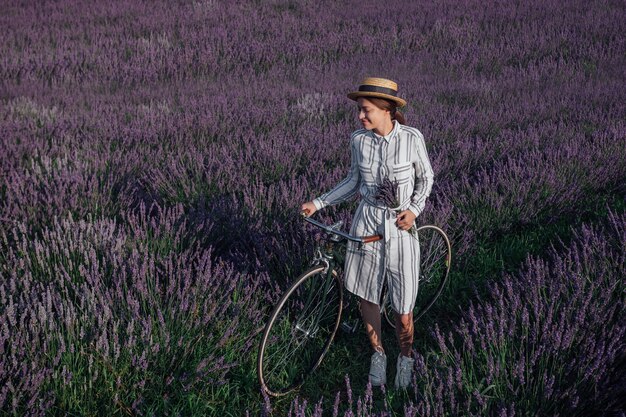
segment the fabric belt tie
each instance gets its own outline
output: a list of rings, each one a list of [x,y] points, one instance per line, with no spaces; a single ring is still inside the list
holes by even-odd
[[[386,243],[390,237],[390,231],[397,227],[395,223],[396,217],[397,216],[396,212],[402,209],[402,207],[408,206],[411,201],[410,197],[404,200],[401,204],[396,207],[390,207],[382,205],[375,201],[367,197],[363,197],[363,201],[368,205],[375,208],[385,211],[384,216],[383,222],[384,228],[384,239]]]

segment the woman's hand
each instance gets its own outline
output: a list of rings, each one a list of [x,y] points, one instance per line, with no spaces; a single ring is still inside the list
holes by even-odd
[[[410,210],[404,210],[397,215],[396,222],[397,227],[401,229],[406,231],[410,229],[413,225],[416,218],[415,214]]]
[[[303,204],[302,203],[301,210],[302,214],[307,217],[309,217],[314,214],[317,210],[313,202],[307,202]]]

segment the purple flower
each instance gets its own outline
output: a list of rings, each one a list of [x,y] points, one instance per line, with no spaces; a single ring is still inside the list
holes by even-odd
[[[401,212],[399,208],[400,204],[399,197],[399,189],[398,191],[399,184],[397,180],[391,180],[387,177],[385,177],[380,184],[377,184],[376,192],[374,197],[377,201],[391,210],[398,214]],[[408,230],[411,235],[415,236],[417,232],[415,224]]]

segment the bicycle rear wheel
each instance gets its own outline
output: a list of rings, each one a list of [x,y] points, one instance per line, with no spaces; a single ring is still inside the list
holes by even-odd
[[[417,228],[417,235],[420,246],[420,267],[418,292],[413,314],[414,323],[430,309],[442,292],[447,282],[451,264],[451,245],[447,236],[443,230],[436,226],[432,225],[425,225]],[[390,297],[386,294],[383,304],[383,312],[388,323],[395,328],[395,322],[391,305]]]
[[[257,370],[261,386],[269,395],[276,396],[284,395],[302,385],[304,379],[318,367],[327,351],[335,335],[340,322],[343,303],[343,288],[336,271],[333,270],[328,280],[323,266],[315,266],[300,275],[279,301],[270,317],[262,337],[258,357]]]

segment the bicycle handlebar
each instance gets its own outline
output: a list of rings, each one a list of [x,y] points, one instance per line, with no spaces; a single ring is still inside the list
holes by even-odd
[[[364,236],[353,236],[349,234],[343,232],[332,227],[319,222],[308,217],[303,213],[304,220],[320,228],[329,234],[334,234],[342,237],[348,240],[359,243],[370,243],[380,240],[384,237],[380,235]]]

